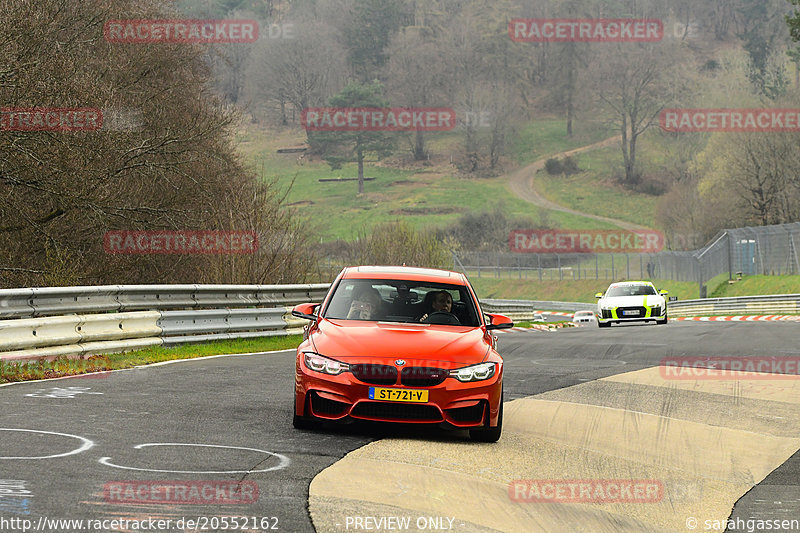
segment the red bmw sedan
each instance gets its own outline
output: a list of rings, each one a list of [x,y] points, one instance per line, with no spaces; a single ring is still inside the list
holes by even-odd
[[[474,441],[497,442],[502,432],[503,360],[496,350],[496,342],[491,330],[513,327],[512,321],[505,316],[481,312],[479,302],[466,277],[460,273],[422,268],[361,266],[345,268],[335,280],[323,303],[298,305],[292,315],[310,320],[305,341],[297,348],[296,369],[294,427],[304,429],[315,427],[322,421],[366,420],[399,423],[434,424],[453,429],[468,429]]]

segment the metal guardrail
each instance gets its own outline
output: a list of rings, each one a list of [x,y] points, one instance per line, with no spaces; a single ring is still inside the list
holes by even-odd
[[[717,298],[678,301],[668,302],[668,312],[670,316],[691,316],[720,314],[727,315],[744,314],[748,315],[781,314],[800,314],[800,294],[790,294],[788,295],[775,295]],[[507,315],[515,320],[530,320],[535,310],[565,311],[572,312],[580,310],[596,310],[596,304],[575,302],[559,302],[516,300],[499,300],[490,299],[480,301],[484,312],[495,312]]]
[[[168,345],[226,339],[287,335],[301,332],[305,321],[291,316],[291,306],[302,303],[322,301],[328,289],[328,284],[308,285],[191,285],[121,286],[9,289],[0,289],[0,358],[9,360],[51,358],[60,356],[79,357],[158,345]],[[669,304],[670,316],[692,316],[706,314],[785,314],[800,313],[800,294],[721,298],[673,302]],[[516,320],[529,320],[537,310],[570,312],[596,309],[593,303],[486,299],[481,301],[482,311],[505,314]]]
[[[126,285],[0,289],[0,319],[36,317],[42,316],[147,310],[256,307],[294,305],[298,303],[322,300],[330,284],[278,285],[187,285]]]
[[[800,314],[800,294],[789,294],[787,295],[778,295],[735,297],[701,299],[672,302],[668,303],[669,315],[674,316],[690,316],[723,314],[727,315],[748,314]]]
[[[576,302],[531,301],[527,300],[507,300],[487,299],[481,301],[481,307],[484,312],[497,313],[503,314],[514,320],[520,321],[525,320],[531,320],[535,311],[559,311],[574,312],[580,310],[596,310],[596,304]]]
[[[61,356],[79,357],[162,344],[162,329],[156,324],[161,314],[157,311],[142,311],[136,312],[84,315],[73,314],[62,316],[5,320],[0,321],[0,359],[12,360],[50,358]]]
[[[329,284],[299,285],[145,285],[8,289],[0,289],[0,359],[10,360],[52,358],[61,356],[78,357],[136,349],[148,346],[294,334],[301,333],[305,321],[290,316],[291,306],[301,303],[322,300],[328,291]]]

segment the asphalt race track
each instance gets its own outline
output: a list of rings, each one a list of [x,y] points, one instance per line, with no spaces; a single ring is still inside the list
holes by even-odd
[[[0,386],[0,531],[80,531],[446,531],[724,531],[712,519],[800,519],[800,390],[797,379],[658,382],[658,362],[671,357],[800,357],[800,324],[779,322],[743,323],[672,322],[667,326],[639,325],[498,334],[500,352],[505,358],[506,425],[499,444],[472,444],[465,433],[360,424],[317,431],[298,431],[291,427],[294,353],[290,352],[207,358],[91,376]],[[656,479],[664,492],[657,503],[534,503],[512,499],[511,482],[518,480]],[[146,522],[108,525],[114,520],[171,520],[169,529]],[[165,494],[163,486],[194,487],[194,492]],[[84,520],[84,524],[57,524],[54,520]],[[224,490],[239,486],[236,494]]]

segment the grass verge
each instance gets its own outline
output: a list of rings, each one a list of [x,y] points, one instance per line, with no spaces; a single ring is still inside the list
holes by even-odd
[[[96,374],[88,377],[98,377],[97,373],[140,366],[172,360],[189,359],[224,354],[260,352],[296,348],[302,340],[302,335],[289,335],[213,342],[201,344],[194,344],[171,347],[155,347],[123,353],[98,355],[92,356],[86,359],[71,359],[60,357],[53,360],[13,361],[0,361],[0,384],[6,383],[91,374]]]
[[[744,276],[743,279],[732,284],[727,283],[728,276],[724,275],[720,283],[713,291],[709,283],[709,297],[729,297],[757,295],[794,294],[800,293],[800,275],[773,276],[765,275],[758,275]]]

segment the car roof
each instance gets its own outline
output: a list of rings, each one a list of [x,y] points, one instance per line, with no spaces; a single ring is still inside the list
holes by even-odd
[[[412,267],[398,266],[356,266],[345,268],[341,279],[376,279],[416,281],[438,283],[447,283],[459,285],[466,285],[466,277],[461,273],[438,269]]]

